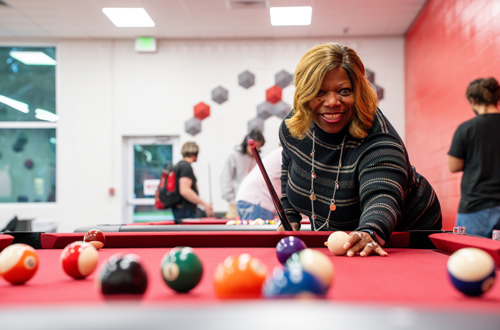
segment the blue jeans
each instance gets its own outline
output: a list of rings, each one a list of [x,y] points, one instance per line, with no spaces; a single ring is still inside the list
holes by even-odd
[[[184,207],[173,207],[172,210],[173,216],[174,214],[175,223],[179,224],[182,222],[181,219],[190,218],[197,218],[197,215],[196,208]]]
[[[492,233],[494,229],[500,229],[500,206],[498,206],[471,213],[457,213],[456,224],[458,226],[462,226],[466,227],[466,234],[470,234],[490,238],[492,237]]]
[[[241,220],[254,220],[258,218],[265,220],[270,220],[274,219],[274,213],[264,208],[260,207],[260,204],[256,205],[257,204],[253,204],[243,201],[238,201],[236,204],[236,208],[238,215]]]

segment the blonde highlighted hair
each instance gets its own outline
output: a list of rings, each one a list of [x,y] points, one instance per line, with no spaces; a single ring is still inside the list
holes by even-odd
[[[352,84],[354,99],[354,117],[349,126],[349,132],[353,137],[361,139],[366,137],[372,125],[374,116],[378,105],[378,100],[375,92],[371,87],[365,76],[365,70],[364,65],[354,50],[346,46],[335,43],[326,43],[314,47],[306,52],[299,62],[296,69],[294,82],[295,86],[295,91],[293,105],[293,115],[285,122],[292,136],[299,139],[303,139],[313,124],[312,117],[312,111],[308,104],[318,93],[323,82],[325,75],[330,71],[340,67],[345,70]]]
[[[185,142],[181,150],[181,153],[183,157],[189,157],[198,155],[199,151],[199,149],[198,145],[194,142]]]

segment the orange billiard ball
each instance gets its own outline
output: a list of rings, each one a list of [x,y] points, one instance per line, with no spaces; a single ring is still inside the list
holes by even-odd
[[[87,232],[84,237],[83,241],[92,244],[97,250],[101,249],[104,245],[106,241],[106,239],[104,233],[99,230],[95,229],[92,229]]]
[[[263,262],[257,258],[253,257],[248,254],[243,254],[236,256],[228,256],[223,262],[219,264],[215,271],[214,282],[216,296],[221,299],[240,299],[257,298],[261,297],[262,287],[268,273],[267,268]]]
[[[38,269],[39,260],[35,249],[28,245],[19,243],[8,246],[0,254],[0,274],[4,279],[13,284],[23,284],[32,278]]]

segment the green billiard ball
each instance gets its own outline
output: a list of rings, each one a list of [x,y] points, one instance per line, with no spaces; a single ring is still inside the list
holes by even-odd
[[[198,256],[194,253],[192,248],[188,247],[176,247],[163,257],[161,264],[161,271],[163,279],[167,286],[176,291],[182,293],[188,292],[197,286],[201,280],[203,273],[203,266]]]

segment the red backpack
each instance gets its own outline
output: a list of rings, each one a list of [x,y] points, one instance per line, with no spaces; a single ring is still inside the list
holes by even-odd
[[[155,207],[158,209],[165,209],[173,207],[181,202],[182,198],[179,192],[178,181],[178,177],[177,168],[173,166],[163,170],[162,173],[159,186],[155,195]]]

